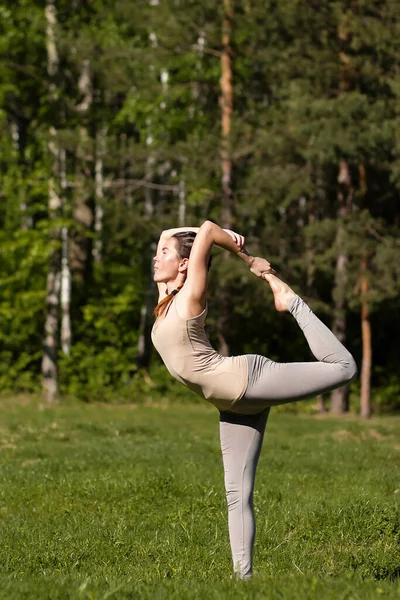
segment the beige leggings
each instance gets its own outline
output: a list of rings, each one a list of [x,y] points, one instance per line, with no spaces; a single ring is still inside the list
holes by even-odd
[[[289,308],[289,312],[293,315],[304,334],[311,350],[318,362],[296,363],[277,363],[259,355],[248,355],[249,367],[249,377],[247,389],[243,397],[237,402],[232,410],[220,412],[220,435],[225,475],[225,484],[228,507],[228,524],[234,570],[241,579],[252,577],[252,558],[255,535],[255,523],[253,505],[253,493],[256,470],[270,407],[294,401],[304,397],[323,392],[348,383],[355,375],[357,371],[354,359],[334,335],[314,314],[304,301],[296,295]]]

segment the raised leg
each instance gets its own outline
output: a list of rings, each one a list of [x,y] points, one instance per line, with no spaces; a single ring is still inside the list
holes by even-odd
[[[352,356],[336,337],[318,318],[304,301],[298,296],[283,282],[273,275],[265,274],[264,278],[268,281],[274,294],[275,305],[278,311],[288,311],[295,318],[305,337],[311,350],[317,361],[290,363],[275,362],[265,357],[258,355],[248,355],[249,367],[249,377],[247,389],[243,397],[233,406],[230,411],[241,414],[253,414],[261,412],[265,408],[295,401],[302,398],[328,391],[346,384],[357,374],[357,367]]]

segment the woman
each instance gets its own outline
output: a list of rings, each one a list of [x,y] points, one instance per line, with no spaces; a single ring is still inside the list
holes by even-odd
[[[255,533],[255,523],[252,499],[256,469],[270,407],[329,390],[347,383],[356,375],[356,365],[351,355],[292,289],[278,278],[267,259],[252,256],[245,250],[242,236],[207,221],[199,228],[181,228],[164,231],[161,235],[154,261],[154,278],[159,288],[159,301],[155,311],[156,320],[152,332],[153,343],[172,376],[213,404],[220,412],[220,434],[228,508],[228,524],[234,571],[242,579],[252,577],[252,556]],[[212,348],[204,330],[209,262],[212,248],[214,244],[233,253],[244,261],[254,275],[267,281],[273,291],[276,310],[290,312],[302,330],[317,362],[297,363],[276,363],[258,354],[223,358]]]

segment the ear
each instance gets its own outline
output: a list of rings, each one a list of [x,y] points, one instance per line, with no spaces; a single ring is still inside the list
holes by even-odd
[[[179,273],[186,273],[188,268],[188,262],[189,262],[188,258],[185,258],[180,261],[178,268]]]

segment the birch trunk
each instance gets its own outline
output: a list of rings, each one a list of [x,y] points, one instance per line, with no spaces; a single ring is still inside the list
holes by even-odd
[[[58,330],[59,308],[60,282],[59,256],[56,252],[52,255],[47,281],[46,313],[44,330],[45,334],[44,341],[44,350],[41,369],[42,373],[42,388],[46,399],[49,404],[55,401],[58,389],[57,350],[58,352]]]
[[[180,228],[185,226],[186,214],[186,204],[185,183],[183,179],[182,179],[179,184],[179,193],[178,191],[179,197],[179,224]]]
[[[68,249],[68,230],[66,227],[62,227],[61,232],[62,251],[61,268],[61,311],[62,315],[61,320],[61,347],[64,354],[69,355],[71,347],[71,323],[70,316],[71,294],[71,278],[69,266]]]
[[[60,286],[61,282],[60,261],[60,253],[58,249],[54,249],[51,255],[49,263],[49,269],[47,279],[47,287],[46,306],[44,330],[44,347],[41,370],[42,374],[42,387],[44,395],[48,403],[52,403],[55,401],[58,389],[58,374],[57,363],[59,320]],[[56,146],[50,144],[53,156],[53,176],[49,181],[49,218],[54,219],[61,214],[61,200],[55,189],[55,185],[57,165],[57,155],[55,152]],[[59,229],[53,229],[51,236],[54,242],[59,241]]]
[[[49,269],[47,279],[47,291],[44,330],[44,347],[41,370],[42,374],[42,388],[47,402],[51,403],[55,401],[58,389],[57,353],[58,349],[60,287],[61,276],[60,269],[60,253],[58,249],[54,249],[49,260]],[[48,0],[45,11],[46,25],[47,70],[52,101],[55,102],[56,84],[59,63],[56,42],[57,13],[54,4],[54,0]],[[49,150],[52,161],[52,169],[49,181],[49,192],[48,211],[50,220],[57,218],[61,212],[61,199],[57,192],[57,186],[59,178],[59,152],[55,129],[51,126],[50,131]],[[53,229],[51,236],[56,243],[59,239],[59,230]]]
[[[232,166],[230,137],[233,106],[233,82],[231,50],[232,19],[233,15],[231,0],[223,0],[222,42],[221,65],[220,92],[221,118],[221,159],[222,181],[222,227],[232,229]],[[229,293],[225,283],[221,281],[220,290],[220,309],[217,326],[217,332],[219,344],[218,352],[224,356],[229,355],[229,346],[225,336],[228,329],[229,316]],[[229,259],[227,254],[225,259]]]
[[[198,59],[196,63],[196,69],[199,73],[203,68],[203,59],[206,40],[204,31],[201,31],[194,49],[198,51]],[[189,119],[194,119],[196,114],[196,104],[201,96],[200,86],[197,81],[193,83],[192,94],[193,102],[189,106],[188,111],[188,115]],[[202,113],[201,107],[201,103],[199,109],[201,115]]]
[[[107,129],[103,128],[96,134],[96,149],[95,172],[95,196],[94,219],[94,228],[96,236],[93,248],[93,257],[96,263],[101,263],[102,259],[103,247],[102,237],[104,209],[103,210],[104,194],[104,185],[103,158],[105,153]]]
[[[71,321],[70,317],[71,295],[71,274],[69,264],[69,235],[68,228],[64,226],[61,230],[61,347],[64,354],[69,355],[71,344]],[[60,178],[62,194],[62,211],[65,217],[65,196],[67,188],[66,169],[66,154],[65,150],[60,150]]]

